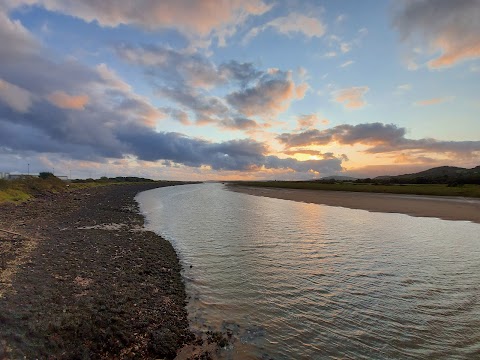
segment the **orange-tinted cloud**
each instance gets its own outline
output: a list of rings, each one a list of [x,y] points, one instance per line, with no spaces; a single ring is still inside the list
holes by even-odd
[[[320,123],[325,125],[329,123],[329,120],[324,118],[322,119],[316,114],[306,114],[298,116],[297,121],[297,129],[300,130],[304,130],[316,127]]]
[[[428,67],[434,69],[449,67],[465,60],[480,58],[480,2],[476,0],[463,0],[459,1],[445,0],[411,0],[398,2],[393,25],[399,30],[402,39],[411,49],[411,56],[415,57],[415,48],[420,46],[421,52],[436,56],[427,62]],[[416,63],[412,58],[407,60],[412,64]]]
[[[343,104],[344,107],[348,109],[360,109],[364,107],[367,103],[364,98],[364,95],[369,91],[369,87],[365,86],[360,87],[353,87],[339,90],[333,93],[333,99],[337,102]]]
[[[132,25],[151,30],[166,28],[173,28],[192,38],[204,38],[203,45],[209,45],[208,36],[212,34],[217,36],[221,45],[225,44],[226,37],[232,36],[236,31],[236,26],[242,23],[250,16],[260,15],[270,10],[272,6],[267,4],[260,0],[227,0],[223,1],[185,0],[164,0],[160,1],[140,0],[134,2],[126,0],[79,1],[73,0],[8,0],[7,5],[13,8],[25,5],[39,5],[50,11],[59,12],[79,18],[87,22],[98,22],[99,26],[114,27],[121,25]]]
[[[47,98],[51,103],[60,108],[64,109],[79,110],[83,110],[89,101],[89,97],[86,95],[81,95],[75,96],[69,95],[64,92],[60,91],[56,91],[49,94]]]
[[[8,82],[0,78],[0,102],[4,103],[14,110],[18,112],[23,113],[28,112],[30,107],[32,104],[32,97],[30,93],[26,90],[22,88]]]
[[[414,103],[415,105],[420,106],[427,106],[434,105],[446,102],[451,100],[453,98],[451,97],[436,97],[438,98],[434,98],[423,100],[418,101]]]

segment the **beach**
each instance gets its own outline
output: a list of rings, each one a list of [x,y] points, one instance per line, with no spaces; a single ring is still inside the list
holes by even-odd
[[[426,196],[397,194],[354,192],[314,190],[269,188],[264,188],[236,185],[229,185],[227,188],[232,191],[253,195],[303,202],[365,210],[374,212],[399,213],[420,217],[433,217],[447,220],[470,221],[476,223],[480,223],[480,199],[459,197]]]
[[[195,339],[188,328],[185,287],[181,277],[181,264],[170,242],[143,228],[144,220],[134,199],[138,192],[162,186],[157,184],[122,185],[99,187],[43,196],[34,200],[20,204],[0,204],[0,255],[0,358],[174,358],[178,349]]]

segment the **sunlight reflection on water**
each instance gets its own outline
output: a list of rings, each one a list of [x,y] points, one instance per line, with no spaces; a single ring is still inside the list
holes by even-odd
[[[252,196],[228,191],[220,184],[199,184],[156,189],[139,194],[137,198],[147,219],[147,227],[163,236],[174,244],[184,266],[184,276],[190,300],[188,308],[192,328],[198,330],[230,328],[238,338],[234,348],[223,353],[224,358],[243,359],[270,357],[277,359],[348,358],[422,358],[429,357],[472,358],[480,355],[480,225],[429,218],[417,218],[399,214],[386,214]]]

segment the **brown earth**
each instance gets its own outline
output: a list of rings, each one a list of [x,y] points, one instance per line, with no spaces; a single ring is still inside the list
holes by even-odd
[[[186,299],[185,289],[180,274],[181,266],[171,243],[151,232],[143,230],[143,218],[139,213],[134,197],[139,191],[162,186],[158,184],[121,185],[93,188],[66,193],[49,195],[19,205],[0,204],[0,228],[17,234],[0,232],[0,359],[35,358],[66,359],[136,358],[175,358],[177,349],[194,340],[189,328],[185,307]]]

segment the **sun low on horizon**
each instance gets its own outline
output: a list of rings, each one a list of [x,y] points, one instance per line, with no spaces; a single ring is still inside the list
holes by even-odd
[[[297,180],[336,175],[367,177],[408,173],[445,165],[471,168],[480,165],[480,1],[420,0],[382,1],[371,0],[305,1],[232,0],[228,1],[146,1],[0,0],[0,172],[19,173],[49,171],[77,178],[109,176],[136,176],[157,179],[201,180],[260,179]]]

